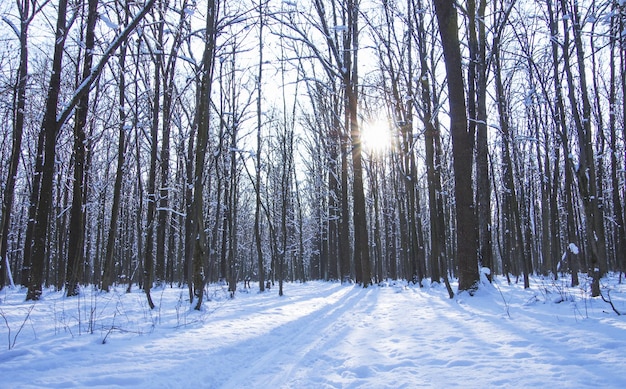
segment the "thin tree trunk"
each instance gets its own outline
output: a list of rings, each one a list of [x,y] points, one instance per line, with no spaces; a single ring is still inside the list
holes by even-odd
[[[487,80],[486,45],[485,10],[486,6],[486,0],[479,0],[476,17],[478,21],[477,29],[478,33],[477,39],[476,68],[476,167],[476,201],[478,221],[479,247],[479,259],[482,266],[490,269],[487,278],[491,281],[495,271],[494,267],[491,218],[491,188],[489,172],[488,149],[487,106],[486,100],[487,94]]]
[[[349,141],[345,133],[340,135],[341,151],[341,207],[340,218],[339,241],[339,255],[341,282],[344,283],[350,280],[352,275],[350,256],[349,231],[350,227],[348,187],[348,165]]]
[[[352,142],[353,186],[354,261],[357,272],[357,282],[361,282],[364,288],[371,284],[371,270],[365,199],[363,180],[362,153],[361,131],[359,127],[357,110],[358,106],[358,33],[358,16],[359,10],[358,3],[349,0],[347,5],[348,21],[348,33],[346,39],[352,39],[345,53],[346,76],[345,83],[347,98],[346,112],[349,117],[350,129]]]
[[[36,171],[41,174],[39,192],[33,191],[33,200],[30,205],[36,205],[32,230],[32,239],[25,241],[26,249],[31,250],[27,261],[31,264],[28,286],[27,300],[38,300],[41,296],[43,276],[46,260],[46,245],[52,198],[57,136],[61,127],[69,118],[78,103],[90,90],[93,84],[98,78],[107,62],[119,46],[130,34],[157,0],[149,0],[135,17],[129,26],[121,32],[107,48],[97,65],[93,67],[87,78],[80,85],[70,100],[57,115],[61,83],[62,69],[62,60],[68,28],[67,23],[67,0],[60,0],[58,6],[54,54],[52,64],[52,68],[41,132],[43,154],[38,156]]]
[[[227,205],[226,219],[228,222],[228,233],[227,237],[228,255],[228,272],[226,278],[228,285],[228,290],[233,298],[237,288],[237,284],[240,268],[238,260],[238,219],[239,197],[239,175],[237,169],[237,163],[239,119],[233,114],[233,121],[231,127],[231,137],[228,150],[229,158],[228,175],[229,181],[227,184],[229,189],[228,194],[225,198]],[[231,100],[234,104],[237,100],[234,74],[233,70],[231,82],[231,91],[232,93]],[[236,55],[234,47],[232,55],[233,61],[232,68],[235,69],[235,59]],[[236,106],[233,106],[231,112],[236,112]]]
[[[565,35],[563,57],[569,92],[568,94],[575,124],[577,129],[579,158],[577,171],[579,193],[583,202],[585,217],[585,228],[586,242],[589,246],[589,271],[592,277],[591,293],[594,298],[600,295],[600,287],[599,283],[601,275],[600,261],[604,261],[606,257],[605,236],[602,211],[599,207],[599,198],[597,190],[597,179],[594,154],[591,136],[591,108],[588,96],[584,60],[585,55],[583,51],[578,10],[575,2],[571,10],[567,8],[568,4],[566,0],[561,0]],[[575,52],[578,64],[578,74],[580,86],[580,91],[576,89],[569,52],[568,37],[569,25],[568,20],[571,16],[573,23],[573,32]],[[582,117],[578,107],[578,102],[576,97],[579,93],[582,101]]]
[[[187,1],[183,0],[179,12],[179,21],[168,58],[164,68],[163,86],[164,90],[162,116],[163,116],[161,149],[160,154],[160,161],[161,178],[157,213],[155,271],[155,280],[159,285],[166,283],[166,270],[173,258],[169,255],[172,251],[169,247],[169,241],[166,236],[168,229],[168,220],[171,219],[169,210],[170,182],[170,140],[172,108],[174,103],[175,71],[179,48],[183,41],[182,35],[188,33],[185,27],[187,16]],[[158,36],[159,51],[163,53],[163,23],[159,23]],[[163,19],[162,10],[159,18]]]
[[[551,35],[556,38],[551,40],[551,48],[553,67],[553,76],[556,100],[556,107],[554,120],[555,130],[558,135],[559,133],[565,159],[564,170],[565,175],[564,186],[564,201],[566,209],[566,247],[565,258],[572,274],[572,286],[578,286],[578,250],[572,250],[575,244],[576,240],[572,190],[573,184],[573,168],[570,154],[568,130],[566,124],[566,116],[564,102],[561,87],[561,80],[559,66],[560,61],[559,50],[559,45],[557,40],[558,34],[558,29],[555,12],[552,7],[552,0],[546,2],[547,6]],[[557,171],[556,169],[554,173],[556,177]]]
[[[118,223],[120,211],[121,193],[125,159],[127,130],[126,125],[126,62],[127,44],[122,44],[118,57],[119,74],[118,77],[118,101],[119,105],[118,110],[119,119],[118,152],[117,165],[113,193],[113,197],[106,248],[101,286],[101,290],[109,292],[115,276],[115,264],[114,257],[115,243],[117,239]],[[128,3],[126,1],[125,10],[125,15],[128,15]],[[124,23],[128,23],[128,16],[125,17]]]
[[[145,238],[145,254],[143,264],[143,288],[150,308],[153,309],[155,305],[152,300],[151,291],[155,276],[154,242],[155,238],[156,210],[157,199],[156,182],[158,151],[158,133],[160,117],[161,85],[162,55],[160,50],[155,54],[154,75],[154,81],[152,101],[152,120],[150,128],[150,157],[147,187],[147,208]],[[159,22],[159,29],[162,29],[163,22]]]
[[[76,110],[74,128],[74,177],[72,201],[70,216],[68,251],[66,283],[66,295],[70,297],[78,294],[78,286],[83,274],[85,226],[84,221],[84,212],[85,200],[83,196],[85,192],[85,170],[86,154],[85,150],[86,138],[85,127],[87,123],[89,104],[89,93],[86,93],[78,102]],[[95,43],[95,27],[97,20],[97,14],[98,0],[89,0],[88,5],[85,38],[85,44],[82,81],[86,80],[91,73]]]
[[[0,243],[0,290],[4,287],[8,274],[11,279],[9,262],[7,256],[7,250],[9,243],[9,234],[17,174],[21,153],[21,146],[22,142],[25,118],[26,95],[28,76],[28,60],[29,56],[28,47],[28,31],[30,24],[38,10],[30,8],[31,0],[23,0],[17,2],[20,14],[20,28],[19,32],[20,52],[20,59],[16,81],[13,116],[13,126],[11,154],[5,186],[3,201],[2,205],[0,226],[1,230]]]
[[[417,19],[418,48],[420,59],[420,85],[423,121],[425,128],[425,149],[427,172],[430,230],[431,258],[431,282],[439,282],[443,276],[447,281],[448,274],[441,271],[445,269],[446,256],[445,243],[447,239],[443,223],[443,211],[440,165],[436,159],[436,139],[440,137],[439,129],[436,125],[431,106],[433,100],[430,92],[429,71],[426,46],[426,33],[423,14],[419,12]],[[422,10],[422,2],[418,0],[417,7]],[[450,297],[454,296],[453,290],[449,289]]]
[[[192,278],[188,281],[193,283],[193,296],[197,299],[195,309],[200,310],[202,305],[204,284],[204,256],[208,254],[207,248],[206,237],[204,230],[204,215],[203,186],[207,144],[208,146],[210,102],[212,87],[215,54],[216,50],[217,24],[220,2],[215,0],[209,0],[207,7],[206,27],[204,36],[205,44],[202,63],[203,67],[199,91],[198,106],[195,122],[197,127],[197,140],[196,144],[194,174],[192,178],[193,182],[193,196],[189,216],[191,224],[188,238],[192,270]]]
[[[265,272],[260,221],[261,213],[261,173],[262,133],[262,87],[263,65],[263,32],[265,24],[263,4],[263,0],[259,0],[258,8],[259,16],[259,57],[257,79],[257,130],[256,139],[257,143],[256,148],[255,183],[255,211],[254,230],[258,272],[259,288],[260,292],[265,292]]]
[[[626,265],[626,230],[624,224],[624,212],[620,196],[620,186],[618,176],[618,172],[619,166],[617,158],[618,151],[617,144],[617,114],[614,108],[609,110],[610,154],[611,171],[610,176],[613,211],[613,215],[616,225],[614,235],[615,244],[616,264],[617,270],[621,273]],[[615,49],[617,43],[615,38],[620,31],[617,26],[614,19],[610,43],[610,71],[609,94],[609,107],[616,107],[617,103]],[[622,72],[622,78],[626,77]],[[622,106],[626,106],[623,102]]]
[[[499,38],[495,38],[493,46],[494,54],[493,60],[495,84],[496,84],[496,97],[498,108],[500,130],[502,134],[502,163],[504,187],[503,198],[503,215],[506,221],[506,229],[511,249],[521,268],[523,275],[525,288],[529,288],[530,259],[524,248],[524,238],[522,230],[522,219],[520,213],[520,203],[518,199],[518,190],[516,187],[514,176],[513,149],[513,136],[511,133],[509,123],[509,109],[507,100],[504,89],[500,57],[500,45]]]

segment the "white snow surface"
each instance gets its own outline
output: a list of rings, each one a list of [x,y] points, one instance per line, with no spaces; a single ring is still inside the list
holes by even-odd
[[[152,290],[156,308],[150,311],[143,293],[137,289],[127,294],[122,287],[108,294],[85,288],[80,297],[67,298],[60,292],[46,290],[40,302],[24,302],[26,290],[6,288],[0,292],[0,388],[428,388],[542,387],[585,388],[625,388],[626,380],[626,315],[618,316],[603,299],[589,297],[584,287],[570,288],[566,279],[556,281],[534,277],[529,290],[498,277],[494,285],[483,284],[475,295],[461,294],[450,300],[443,285],[425,283],[424,288],[401,281],[390,281],[367,288],[331,282],[286,283],[284,296],[279,297],[277,287],[260,294],[256,286],[246,291],[241,284],[233,300],[224,285],[207,286],[208,299],[200,312],[190,308],[187,289],[164,287]],[[604,296],[608,293],[617,310],[626,313],[626,286],[614,276],[602,280]]]

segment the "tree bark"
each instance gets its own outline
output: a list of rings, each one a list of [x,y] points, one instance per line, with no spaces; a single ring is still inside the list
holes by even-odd
[[[429,74],[429,68],[427,55],[425,23],[423,13],[418,13],[417,20],[418,49],[420,64],[420,83],[419,87],[421,99],[422,119],[425,129],[424,137],[427,174],[431,255],[431,282],[440,282],[443,276],[447,282],[448,275],[443,271],[447,259],[445,243],[447,239],[443,221],[443,207],[440,167],[436,160],[436,146],[437,140],[440,136],[439,128],[435,124],[435,118],[433,117],[431,89]],[[422,2],[418,0],[417,7],[422,10]],[[454,295],[450,289],[450,298]]]
[[[566,117],[564,100],[561,87],[561,75],[559,67],[560,62],[558,36],[558,27],[555,13],[552,6],[552,1],[546,1],[547,7],[550,31],[554,39],[551,39],[551,49],[553,68],[554,91],[556,97],[554,119],[555,132],[559,135],[565,158],[564,171],[565,175],[564,184],[564,201],[566,209],[566,251],[564,255],[566,262],[569,266],[571,273],[571,286],[578,286],[578,250],[571,250],[576,241],[575,226],[572,191],[573,183],[573,163],[570,152],[568,129],[566,123]],[[558,171],[556,169],[554,173],[556,177]],[[556,184],[556,178],[552,181]]]
[[[473,20],[474,28],[470,27],[470,31],[477,30],[476,42],[472,45],[474,53],[470,62],[474,64],[476,89],[475,89],[476,97],[475,101],[476,107],[474,120],[476,127],[476,203],[479,243],[479,259],[481,266],[491,269],[487,277],[490,281],[495,271],[494,265],[491,220],[491,185],[489,171],[488,150],[487,103],[487,82],[486,37],[485,16],[486,0],[479,0],[474,13],[468,7],[469,19]]]
[[[349,118],[352,147],[353,181],[353,203],[354,247],[354,261],[357,272],[357,282],[361,282],[364,288],[371,284],[371,270],[364,187],[363,182],[362,150],[361,133],[357,115],[358,101],[358,19],[359,9],[358,2],[347,0],[347,10],[348,32],[344,38],[344,61],[345,69],[344,78],[347,101],[346,112]]]
[[[53,179],[55,167],[57,135],[61,127],[67,120],[80,100],[87,94],[103,70],[105,65],[118,47],[122,44],[150,9],[156,0],[149,0],[135,17],[129,26],[119,34],[107,48],[97,65],[91,69],[89,75],[79,86],[70,100],[57,115],[61,82],[63,53],[68,30],[67,21],[67,0],[60,0],[58,6],[54,54],[45,110],[40,137],[43,153],[37,156],[36,171],[41,174],[38,191],[33,190],[31,206],[35,207],[32,229],[32,238],[25,241],[25,251],[31,250],[25,262],[31,264],[26,300],[38,300],[41,296],[44,268],[46,264],[46,245],[53,190]],[[32,189],[37,189],[35,184]]]
[[[15,90],[13,117],[13,132],[11,154],[5,187],[1,213],[0,226],[1,230],[0,245],[0,290],[5,286],[7,277],[12,280],[9,273],[11,271],[7,255],[7,250],[9,243],[9,232],[11,224],[11,217],[14,199],[15,187],[20,158],[25,118],[26,96],[28,73],[28,60],[29,56],[28,47],[28,31],[30,24],[38,10],[31,8],[31,0],[23,0],[17,2],[20,15],[20,28],[18,37],[20,44],[20,59],[17,76]]]
[[[118,76],[118,111],[119,119],[118,152],[117,163],[111,208],[111,215],[109,223],[109,232],[108,232],[101,285],[101,290],[109,292],[115,276],[115,264],[114,257],[115,243],[117,238],[118,224],[120,209],[122,183],[124,171],[125,156],[127,144],[126,139],[127,135],[126,112],[126,63],[127,45],[126,43],[121,46],[118,58],[119,73]],[[125,16],[124,24],[128,23],[128,2],[126,2],[125,9]]]
[[[68,297],[77,295],[79,291],[78,287],[84,267],[84,239],[85,235],[84,216],[85,200],[83,196],[84,192],[86,155],[85,148],[86,138],[85,127],[87,123],[89,104],[89,93],[85,93],[78,103],[75,114],[74,133],[74,176],[72,202],[70,213],[70,218],[68,252],[66,282],[66,293]],[[91,73],[95,43],[95,28],[97,20],[97,14],[98,0],[89,0],[88,4],[85,37],[85,45],[82,81],[86,80]]]
[[[261,224],[261,169],[262,137],[262,87],[263,65],[263,32],[265,24],[263,5],[263,0],[259,0],[258,8],[259,16],[259,57],[257,79],[257,126],[256,141],[255,190],[255,209],[254,230],[258,272],[259,288],[260,292],[265,292],[265,276],[264,259],[262,247]]]
[[[561,0],[565,37],[563,55],[564,65],[568,87],[568,95],[577,132],[578,144],[578,166],[576,170],[578,181],[578,188],[583,204],[584,213],[586,242],[590,246],[589,271],[592,278],[591,293],[593,298],[600,295],[601,261],[605,261],[606,254],[604,224],[602,210],[599,206],[599,194],[597,190],[597,179],[593,146],[591,136],[591,107],[588,95],[584,63],[585,57],[582,45],[581,30],[576,2],[569,11],[567,0]],[[568,36],[569,26],[568,20],[571,16],[573,23],[573,33],[575,53],[577,60],[580,91],[576,89],[569,52]],[[582,117],[578,105],[578,101],[576,97],[579,93],[582,104]]]
[[[54,169],[56,153],[56,140],[60,125],[56,119],[62,73],[62,62],[67,31],[67,0],[59,0],[56,27],[54,52],[44,116],[40,135],[43,140],[43,150],[41,170],[41,187],[36,199],[36,213],[33,231],[32,242],[25,242],[26,245],[32,245],[32,250],[30,260],[31,265],[26,300],[39,300],[42,292],[43,273],[45,264],[47,232],[52,199]]]
[[[148,175],[147,189],[147,210],[145,232],[145,251],[143,271],[143,288],[150,308],[153,309],[155,305],[152,300],[151,291],[155,278],[155,257],[154,253],[155,245],[155,233],[157,221],[156,209],[158,200],[156,187],[156,183],[158,151],[158,137],[160,122],[161,111],[160,100],[161,102],[162,70],[163,54],[162,47],[157,46],[156,52],[153,52],[154,70],[152,105],[152,119],[150,127],[150,163]],[[162,31],[164,22],[162,18],[161,10],[157,8],[155,17],[157,28],[157,45],[162,41]],[[149,41],[145,41],[149,50],[152,50]]]
[[[618,155],[617,113],[615,108],[617,103],[616,72],[615,49],[618,43],[616,38],[620,32],[619,23],[612,19],[612,31],[610,43],[610,60],[609,105],[611,108],[609,112],[610,150],[610,157],[611,171],[610,176],[613,211],[613,215],[616,225],[614,234],[616,262],[617,268],[620,274],[625,270],[626,262],[626,230],[624,224],[624,208],[620,199],[620,187],[618,175],[619,164],[617,157]],[[625,76],[622,72],[622,80]],[[625,105],[622,101],[623,107]],[[620,14],[615,10],[618,15]]]
[[[172,114],[174,103],[176,65],[180,46],[183,41],[182,36],[188,32],[185,26],[187,18],[187,0],[183,0],[180,6],[178,23],[167,61],[163,70],[163,80],[162,137],[160,155],[160,185],[158,202],[156,236],[155,277],[156,284],[165,284],[167,277],[167,269],[173,259],[170,254],[174,251],[168,245],[171,240],[167,239],[168,222],[171,218],[169,209],[170,205],[170,137],[172,122]],[[162,53],[164,48],[163,35],[163,23],[159,23],[158,34],[158,47]]]
[[[207,250],[206,235],[204,231],[204,217],[203,184],[207,145],[208,145],[210,103],[212,88],[217,31],[217,24],[220,2],[215,0],[209,0],[207,7],[206,27],[204,37],[205,45],[203,53],[201,82],[199,91],[198,106],[195,120],[197,131],[196,140],[194,173],[192,179],[193,191],[191,207],[188,215],[191,224],[188,233],[188,249],[192,253],[189,257],[191,261],[192,277],[189,281],[193,296],[196,300],[195,309],[200,311],[202,303],[204,284],[204,274],[206,270],[204,264],[204,256],[208,254]]]
[[[508,246],[514,259],[519,265],[517,275],[522,271],[524,279],[524,287],[529,288],[529,274],[531,271],[530,259],[524,249],[524,238],[522,230],[522,219],[520,215],[520,203],[518,199],[518,190],[515,183],[514,175],[515,173],[513,159],[514,150],[513,137],[511,133],[509,121],[509,108],[503,80],[500,56],[500,44],[499,37],[495,37],[493,47],[494,53],[493,60],[496,96],[499,118],[499,125],[502,136],[502,171],[504,188],[502,193],[503,199],[503,217],[505,221],[505,239],[509,242]]]
[[[475,211],[473,199],[472,163],[473,155],[473,135],[468,126],[465,102],[465,95],[461,61],[460,46],[458,35],[457,13],[452,0],[435,0],[434,3],[442,42],[448,85],[448,98],[450,113],[450,129],[452,137],[453,166],[455,181],[454,187],[456,210],[457,262],[459,277],[459,283],[458,287],[460,291],[473,291],[478,287],[479,277],[477,263],[477,234],[475,223]]]

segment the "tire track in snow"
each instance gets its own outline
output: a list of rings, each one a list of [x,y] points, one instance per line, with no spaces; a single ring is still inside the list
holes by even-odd
[[[297,371],[300,367],[310,365],[315,360],[307,360],[308,357],[314,358],[320,354],[322,350],[335,343],[350,330],[348,324],[351,319],[343,317],[355,314],[355,309],[364,311],[363,302],[367,301],[362,298],[368,291],[357,286],[352,287],[344,287],[334,294],[332,300],[328,298],[324,299],[327,303],[306,315],[274,329],[262,339],[251,339],[244,343],[236,346],[251,350],[251,354],[248,360],[242,364],[229,380],[219,386],[224,388],[245,387],[269,387],[273,388],[284,387],[288,381],[301,373]],[[306,383],[311,384],[310,380]]]
[[[347,388],[380,387],[380,382],[386,382],[388,388],[414,387],[423,380],[423,374],[413,357],[415,350],[419,348],[421,339],[416,334],[415,324],[419,317],[419,309],[407,311],[411,298],[410,294],[398,293],[398,288],[382,288],[375,286],[365,289],[356,286],[343,299],[307,316],[295,325],[301,326],[296,334],[291,325],[275,330],[272,335],[277,337],[274,343],[274,348],[255,361],[240,367],[235,376],[220,386],[224,388],[235,387],[292,388],[296,387],[311,388]]]

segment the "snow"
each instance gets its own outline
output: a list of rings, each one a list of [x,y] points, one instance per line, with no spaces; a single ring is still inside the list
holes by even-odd
[[[0,387],[15,388],[131,387],[136,388],[296,388],[504,387],[626,387],[623,369],[626,358],[626,318],[618,315],[602,299],[591,299],[582,288],[569,288],[567,279],[555,281],[533,277],[530,289],[524,290],[521,284],[508,285],[499,276],[493,285],[483,284],[474,296],[462,294],[449,300],[444,285],[426,283],[424,288],[398,281],[365,288],[332,282],[285,283],[285,295],[279,298],[276,288],[262,293],[239,286],[235,299],[229,299],[227,286],[212,285],[207,288],[208,299],[201,312],[190,309],[187,288],[155,287],[151,293],[157,307],[150,311],[141,290],[125,293],[122,286],[108,294],[85,288],[80,297],[66,298],[59,292],[46,290],[40,303],[24,302],[26,290],[6,288],[0,292]],[[601,280],[617,309],[626,312],[626,285],[617,284],[617,276]]]
[[[100,14],[99,16],[102,21],[111,29],[115,30],[119,29],[119,25],[111,21],[106,15]]]
[[[20,30],[7,16],[3,15],[2,15],[1,19],[6,23],[9,25],[9,26],[13,31],[17,38],[19,38],[21,34],[20,35]]]

